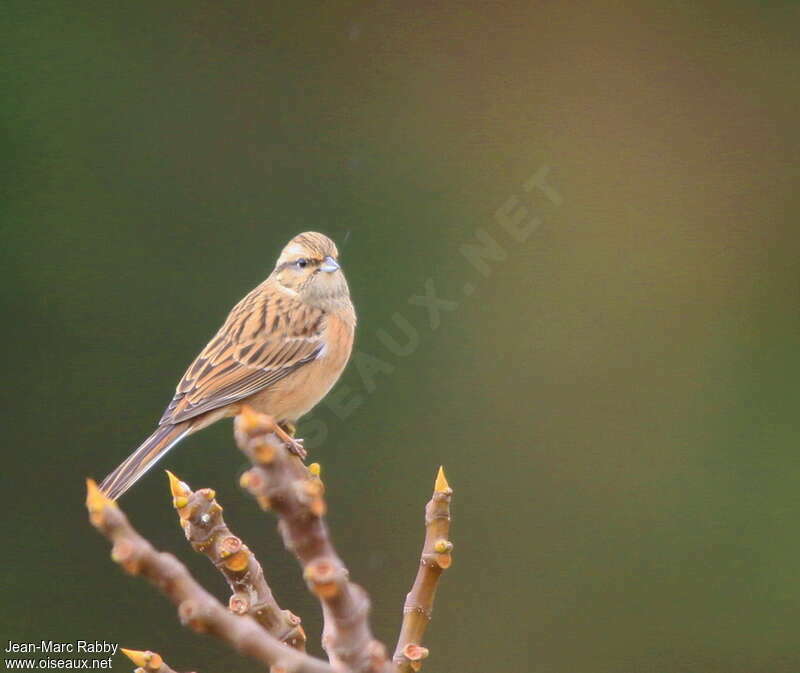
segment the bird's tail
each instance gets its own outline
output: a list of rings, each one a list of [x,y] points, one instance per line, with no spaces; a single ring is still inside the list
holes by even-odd
[[[192,427],[191,422],[186,421],[181,423],[162,425],[137,448],[134,452],[102,481],[101,490],[110,498],[116,500],[125,492],[141,477],[168,451],[191,431]]]

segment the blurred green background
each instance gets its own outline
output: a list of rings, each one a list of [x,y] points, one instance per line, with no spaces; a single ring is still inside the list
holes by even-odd
[[[302,426],[325,473],[333,536],[355,579],[371,592],[375,633],[392,645],[422,539],[422,510],[441,462],[454,488],[455,564],[443,579],[429,635],[428,671],[793,673],[800,670],[800,460],[798,452],[799,283],[800,9],[795,2],[562,3],[230,2],[55,3],[30,1],[5,4],[0,39],[2,152],[3,439],[0,634],[4,640],[98,639],[161,652],[177,670],[245,672],[256,667],[219,643],[181,628],[172,607],[144,582],[124,576],[108,559],[108,546],[85,521],[83,477],[102,477],[151,431],[182,372],[238,299],[267,275],[281,246],[300,230],[320,230],[337,238],[359,316],[357,348],[374,372],[348,367],[339,393],[353,404],[348,415],[322,404]],[[319,613],[273,524],[236,485],[243,464],[226,421],[187,440],[162,463],[195,487],[216,487],[232,527],[257,551],[280,601],[302,616],[318,652]],[[133,522],[155,545],[179,554],[207,587],[226,600],[228,591],[205,559],[190,552],[176,523],[163,473],[155,469],[122,502]],[[525,241],[515,241],[496,218],[497,209],[523,207],[539,224]],[[463,254],[478,229],[499,246],[485,277]],[[425,294],[426,283],[452,303],[435,329],[425,308],[408,299]],[[560,203],[522,185],[543,166]],[[397,313],[416,337],[403,353],[387,346],[387,334],[405,343]]]

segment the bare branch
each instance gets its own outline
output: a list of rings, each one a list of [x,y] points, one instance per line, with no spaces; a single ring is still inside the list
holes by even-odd
[[[301,651],[305,651],[306,637],[299,618],[289,611],[281,609],[274,597],[266,580],[262,567],[248,547],[230,531],[222,515],[223,509],[215,499],[215,492],[211,489],[201,489],[193,492],[188,485],[167,470],[174,506],[179,514],[179,521],[189,542],[196,551],[205,555],[226,579],[233,593],[229,602],[229,609],[237,615],[250,615],[266,630],[281,641]]]
[[[222,639],[240,652],[285,673],[335,673],[331,665],[283,644],[252,619],[232,614],[201,586],[194,579],[185,567],[171,554],[159,552],[145,539],[135,531],[115,502],[106,497],[92,480],[87,480],[87,506],[92,524],[113,543],[112,558],[130,574],[143,576],[163,592],[177,607],[181,622],[198,632],[208,633]]]
[[[235,436],[238,445],[254,466],[242,476],[241,484],[252,493],[263,509],[273,509],[280,517],[279,526],[286,547],[295,554],[303,567],[304,576],[309,587],[321,601],[325,622],[323,646],[336,670],[351,670],[357,673],[374,672],[394,672],[394,667],[387,658],[384,646],[374,639],[368,624],[369,600],[365,590],[349,581],[347,569],[333,547],[323,516],[325,512],[324,488],[318,476],[310,471],[295,455],[290,454],[285,445],[275,433],[276,425],[272,419],[245,407],[235,421]]]
[[[440,466],[431,500],[426,504],[425,515],[426,533],[418,571],[414,582],[405,602],[401,631],[393,659],[400,673],[411,673],[419,670],[423,660],[429,655],[428,649],[422,646],[422,639],[431,618],[436,589],[441,572],[451,566],[452,560],[451,553],[453,546],[448,537],[450,525],[450,503],[453,492],[446,479],[443,468]]]

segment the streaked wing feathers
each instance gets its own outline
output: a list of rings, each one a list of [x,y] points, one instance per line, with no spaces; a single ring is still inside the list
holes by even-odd
[[[322,333],[324,326],[324,313],[320,310],[306,305],[263,284],[245,297],[231,312],[223,326],[190,366],[178,385],[175,396],[161,418],[160,423],[176,423],[241,400],[274,384],[305,364],[317,358],[323,348]]]

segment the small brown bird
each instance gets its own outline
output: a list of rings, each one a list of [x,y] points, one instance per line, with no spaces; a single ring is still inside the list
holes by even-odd
[[[320,233],[306,232],[295,237],[284,248],[270,276],[241,300],[232,310],[222,327],[189,367],[177,387],[175,395],[165,411],[155,432],[103,481],[101,488],[110,498],[117,499],[168,451],[185,437],[223,418],[235,416],[245,404],[276,419],[283,427],[280,432],[290,449],[305,458],[302,440],[293,440],[294,424],[323,398],[339,378],[351,354],[356,318],[346,280],[338,262],[338,251],[333,241]]]

